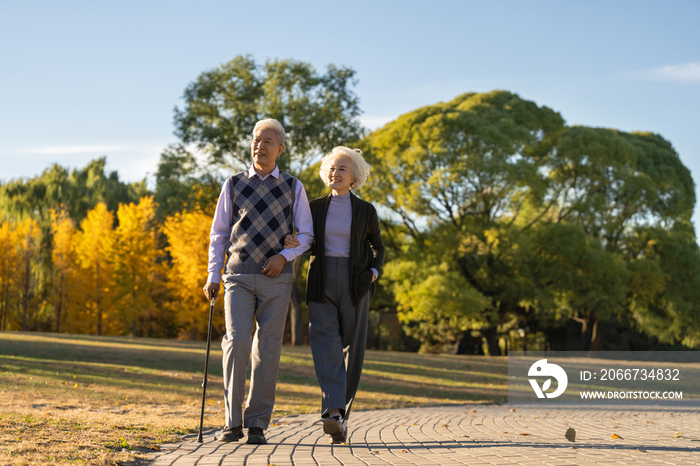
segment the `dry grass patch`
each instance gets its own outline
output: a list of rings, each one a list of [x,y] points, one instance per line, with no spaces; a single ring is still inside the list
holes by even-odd
[[[137,462],[162,444],[179,441],[183,435],[195,433],[198,428],[205,343],[149,339],[7,332],[0,334],[0,464],[123,464]],[[369,351],[355,409],[362,410],[451,403],[500,401],[507,397],[507,363],[505,358],[438,356]],[[283,347],[274,417],[295,414],[319,412],[320,394],[309,347]],[[224,423],[221,350],[213,343],[205,420],[205,428],[218,428]]]

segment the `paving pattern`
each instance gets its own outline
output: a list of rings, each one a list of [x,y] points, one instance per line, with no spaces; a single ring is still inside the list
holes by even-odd
[[[214,429],[206,433],[203,443],[196,443],[196,437],[185,438],[183,443],[163,445],[162,451],[152,458],[155,466],[272,465],[282,466],[295,465],[434,465],[447,466],[466,465],[475,466],[498,465],[700,465],[700,411],[698,407],[680,408],[645,406],[558,406],[554,409],[538,406],[459,405],[446,407],[418,408],[354,412],[349,425],[349,444],[329,445],[318,415],[291,416],[275,420],[266,433],[268,445],[248,445],[243,442],[225,444],[214,441]],[[576,431],[575,443],[568,441],[564,435],[569,427]]]

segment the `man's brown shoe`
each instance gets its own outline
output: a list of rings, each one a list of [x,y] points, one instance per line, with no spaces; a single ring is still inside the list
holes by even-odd
[[[236,442],[244,436],[242,426],[234,427],[225,426],[224,429],[215,436],[215,440],[219,442]]]

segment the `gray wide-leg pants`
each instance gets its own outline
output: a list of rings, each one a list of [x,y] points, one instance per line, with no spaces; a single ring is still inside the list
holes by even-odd
[[[323,301],[313,301],[308,303],[309,337],[316,373],[322,392],[322,417],[326,418],[331,409],[340,409],[344,419],[348,419],[359,384],[365,353],[370,297],[368,292],[356,306],[353,305],[350,293],[350,259],[325,256],[325,297]]]
[[[283,273],[273,279],[262,274],[223,274],[226,333],[222,339],[224,392],[226,425],[232,427],[238,426],[268,428],[275,400],[275,391],[287,311],[289,306],[292,282],[292,273]],[[243,417],[242,407],[245,391],[247,370],[251,354],[252,345],[252,367],[250,388]],[[251,345],[254,322],[258,323]]]

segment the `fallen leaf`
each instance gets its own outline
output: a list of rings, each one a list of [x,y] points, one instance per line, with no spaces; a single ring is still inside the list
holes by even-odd
[[[78,383],[74,384],[74,388],[78,388],[78,384],[76,384]]]
[[[270,425],[275,427],[280,425],[278,424],[273,423],[271,424]]]
[[[404,449],[404,450],[399,451],[402,453],[408,453],[408,451]]]
[[[513,408],[510,409],[511,412],[515,412],[516,410]]]
[[[503,432],[503,434],[508,434],[508,432]]]
[[[443,425],[440,426],[444,428],[445,427],[447,427],[447,426],[443,424]]]
[[[646,450],[642,449],[636,449],[635,452],[647,453],[646,452]]]
[[[619,435],[615,434],[614,433],[611,437],[611,438],[616,439],[622,439]]]
[[[524,436],[528,436],[531,434],[527,433],[522,433],[519,435]]]
[[[475,413],[478,411],[474,410],[471,410],[471,413]]]
[[[576,431],[572,428],[568,428],[565,434],[565,438],[570,441],[573,442],[575,442]]]

